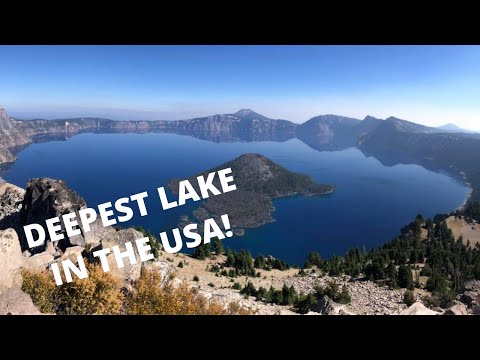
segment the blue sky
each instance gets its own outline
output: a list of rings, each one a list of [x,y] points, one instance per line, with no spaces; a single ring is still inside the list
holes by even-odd
[[[467,128],[480,130],[480,46],[0,46],[0,107],[4,107],[13,116],[24,118],[46,117],[53,118],[76,116],[99,116],[117,119],[178,119],[222,113],[230,113],[242,108],[250,108],[267,116],[302,122],[316,115],[329,113],[363,118],[367,115],[383,118],[394,116],[429,125],[440,125],[450,121]]]

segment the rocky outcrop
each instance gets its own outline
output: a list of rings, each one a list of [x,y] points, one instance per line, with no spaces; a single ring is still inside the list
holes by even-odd
[[[462,296],[462,301],[466,302],[464,303],[471,307],[472,306],[476,305],[477,293],[473,291],[466,291]]]
[[[112,250],[107,256],[108,261],[111,273],[112,273],[118,276],[126,283],[136,280],[140,277],[142,264],[136,247],[134,243],[136,239],[144,238],[144,235],[140,232],[132,228],[117,231],[113,228],[109,228],[106,232],[102,233],[103,237],[94,239],[101,244],[91,250],[93,251],[105,248],[111,248],[118,245],[121,252],[126,251],[125,244],[127,242],[132,242],[133,247],[137,261],[137,263],[132,265],[127,258],[124,258],[124,268],[118,268],[115,258]]]
[[[4,183],[0,185],[0,229],[5,229],[9,227],[16,227],[19,222],[19,213],[22,207],[22,203],[25,195],[25,190],[18,187],[12,184]]]
[[[12,130],[13,126],[13,125],[10,119],[5,110],[6,109],[0,108],[0,131],[8,131]]]
[[[162,286],[165,286],[172,279],[175,274],[176,270],[176,267],[170,262],[165,260],[155,260],[157,261],[146,262],[144,265],[145,268],[150,269],[157,271],[160,275],[161,276]]]
[[[19,288],[12,288],[5,291],[0,294],[0,315],[40,315],[41,313],[34,305],[30,296],[25,293]]]
[[[45,225],[45,220],[55,217],[60,217],[60,222],[65,239],[55,243],[54,244],[57,249],[63,251],[72,244],[81,245],[85,243],[84,236],[80,235],[70,238],[66,234],[63,220],[61,216],[68,213],[76,212],[78,217],[78,211],[83,208],[86,208],[86,203],[78,194],[68,188],[64,181],[45,178],[30,179],[28,184],[20,213],[20,220],[22,225],[26,225],[34,223],[42,225],[45,229],[48,238],[48,232]],[[29,249],[22,231],[22,249],[32,252],[43,252],[46,248],[46,244],[33,249]],[[83,234],[83,229],[81,228]]]
[[[427,308],[427,307],[420,302],[416,302],[409,307],[401,312],[400,313],[399,315],[440,315],[437,312]]]
[[[327,296],[325,294],[318,302],[313,309],[313,311],[322,315],[354,315],[354,313],[348,311],[346,305],[340,304],[335,302]]]
[[[22,282],[21,272],[21,268],[23,265],[23,258],[18,237],[16,233],[13,229],[8,229],[6,230],[0,230],[0,293],[12,287],[20,287]]]

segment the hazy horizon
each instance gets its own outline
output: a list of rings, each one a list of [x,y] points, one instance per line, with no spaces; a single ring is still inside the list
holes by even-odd
[[[65,112],[63,116],[60,114],[49,116],[48,115],[42,116],[34,115],[38,113],[20,112],[9,112],[8,109],[5,109],[8,115],[13,118],[20,120],[33,120],[37,119],[54,120],[64,119],[83,118],[100,118],[118,121],[152,121],[163,120],[167,121],[184,120],[194,119],[195,118],[212,116],[222,114],[234,114],[241,109],[236,110],[223,113],[212,113],[205,115],[171,119],[159,118],[152,119],[140,118],[131,118],[125,117],[117,118],[108,116],[109,112],[85,112],[81,113],[71,112]],[[311,119],[311,118],[298,122],[283,117],[277,118],[273,118],[265,114],[254,110],[256,109],[249,109],[261,115],[277,120],[288,120],[294,123],[301,124]],[[431,127],[438,127],[446,125],[459,125],[453,122],[445,123]],[[347,116],[342,114],[319,114],[314,116],[328,115]],[[368,116],[373,116],[369,114],[361,118],[354,118],[359,120],[363,120]],[[387,120],[390,116],[386,118],[378,118],[381,120]],[[400,119],[403,120],[414,122],[408,119]],[[465,130],[475,130],[473,129],[462,128]],[[421,125],[421,123],[413,122]],[[2,107],[0,104],[0,110]]]
[[[480,130],[480,105],[477,100],[480,94],[480,46],[0,46],[0,74],[3,86],[0,90],[0,107],[4,107],[11,116],[23,119],[40,118],[99,117],[121,120],[178,120],[234,112],[242,108],[248,108],[268,117],[301,123],[321,114],[333,114],[362,119],[368,115],[383,119],[391,116],[433,127],[453,123],[465,129]]]

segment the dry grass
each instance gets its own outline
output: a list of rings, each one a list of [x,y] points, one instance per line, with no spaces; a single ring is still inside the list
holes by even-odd
[[[462,235],[465,245],[469,239],[471,247],[476,245],[474,244],[480,243],[480,224],[477,223],[473,224],[469,224],[462,218],[455,218],[454,216],[450,216],[446,221],[447,225],[452,231],[455,238],[457,239]]]

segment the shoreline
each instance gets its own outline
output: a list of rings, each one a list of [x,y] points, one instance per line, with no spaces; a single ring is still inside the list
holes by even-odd
[[[471,198],[474,191],[474,189],[473,188],[469,182],[465,182],[466,187],[470,188],[465,199],[459,206],[454,209],[455,211],[458,210],[462,210],[467,204]]]

